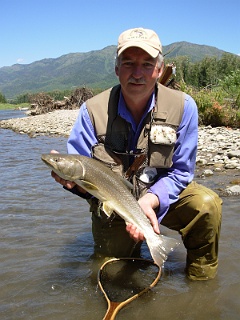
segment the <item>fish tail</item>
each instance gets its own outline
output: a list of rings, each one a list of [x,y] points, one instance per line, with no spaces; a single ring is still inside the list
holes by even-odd
[[[167,259],[169,253],[174,250],[174,248],[180,244],[180,242],[173,238],[168,237],[161,235],[154,234],[154,238],[152,239],[146,239],[150,252],[155,263],[156,263],[160,268]]]

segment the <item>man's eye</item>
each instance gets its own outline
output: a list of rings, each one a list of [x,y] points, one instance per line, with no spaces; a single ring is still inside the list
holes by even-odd
[[[152,68],[154,66],[150,63],[144,63],[144,67],[148,68]]]

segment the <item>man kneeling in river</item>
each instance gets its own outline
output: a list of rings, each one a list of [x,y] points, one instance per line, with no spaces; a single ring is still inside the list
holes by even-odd
[[[170,89],[158,83],[164,67],[161,43],[156,33],[150,29],[137,28],[124,31],[119,37],[115,68],[120,84],[88,100],[81,106],[79,114],[68,141],[68,154],[79,154],[94,158],[105,163],[120,175],[128,179],[133,185],[133,193],[152,225],[155,232],[160,234],[159,223],[180,233],[187,252],[186,267],[187,276],[194,280],[205,280],[214,278],[217,272],[218,262],[218,248],[221,220],[221,199],[211,190],[193,181],[196,159],[198,135],[198,116],[197,107],[193,99],[188,94]],[[132,224],[125,225],[124,220],[117,216],[110,222],[105,220],[101,207],[101,203],[72,182],[64,180],[52,172],[52,176],[60,183],[74,193],[88,200],[92,214],[92,228],[96,252],[109,256],[124,257],[136,254],[134,249],[138,249],[145,236]]]

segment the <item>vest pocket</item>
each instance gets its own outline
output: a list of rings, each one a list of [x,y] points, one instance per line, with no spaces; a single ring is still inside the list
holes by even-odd
[[[170,145],[162,144],[155,144],[150,141],[149,142],[149,165],[150,167],[161,168],[170,168],[172,165],[172,158],[174,150],[174,144]]]

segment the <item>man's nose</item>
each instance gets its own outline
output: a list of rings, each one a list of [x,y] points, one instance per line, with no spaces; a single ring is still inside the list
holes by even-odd
[[[137,65],[133,67],[132,75],[136,78],[141,78],[142,76],[142,67]]]

